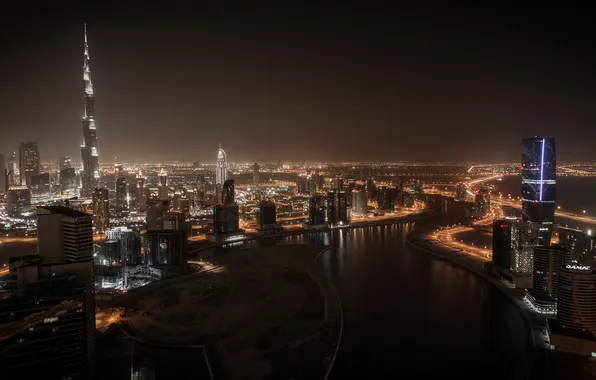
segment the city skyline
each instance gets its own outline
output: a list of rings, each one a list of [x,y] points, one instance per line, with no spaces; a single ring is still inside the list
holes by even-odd
[[[490,15],[484,7],[466,9],[380,9],[347,7],[263,12],[257,7],[229,12],[214,6],[199,14],[175,12],[165,15],[147,7],[143,19],[129,17],[134,10],[126,8],[116,15],[107,5],[92,12],[82,9],[69,10],[67,19],[48,18],[32,11],[33,27],[10,21],[2,27],[20,31],[16,39],[2,42],[10,59],[2,63],[2,72],[8,73],[0,126],[17,131],[2,139],[0,150],[7,156],[23,141],[37,141],[43,161],[54,161],[61,156],[79,157],[76,150],[80,144],[80,66],[81,26],[87,20],[94,52],[94,81],[100,106],[97,112],[103,161],[174,160],[211,162],[215,145],[225,131],[225,150],[233,161],[315,160],[320,161],[396,161],[401,160],[515,162],[518,145],[508,143],[534,134],[556,137],[562,161],[596,160],[589,143],[595,132],[590,127],[596,119],[588,104],[593,76],[588,69],[593,58],[582,50],[591,33],[584,19],[575,12],[556,9],[523,9],[508,19],[511,12],[503,8]],[[544,30],[550,21],[569,29],[555,40]],[[38,65],[32,77],[28,68],[34,54],[44,56],[44,65]],[[38,112],[25,112],[31,102],[37,104]]]

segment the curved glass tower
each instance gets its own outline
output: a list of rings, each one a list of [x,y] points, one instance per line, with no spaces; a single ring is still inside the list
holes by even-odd
[[[556,163],[555,142],[553,138],[537,137],[532,138],[527,138],[522,140],[522,209],[524,220],[534,222],[538,224],[539,232],[539,238],[538,245],[549,245],[551,237],[554,219],[556,194]]]
[[[84,90],[84,115],[82,119],[83,135],[83,142],[81,146],[82,164],[82,171],[81,175],[82,185],[82,195],[86,197],[91,196],[93,189],[97,186],[99,178],[99,163],[97,142],[96,127],[94,117],[94,94],[90,68],[90,60],[87,41],[86,28],[85,23],[84,42],[84,63],[83,68]]]

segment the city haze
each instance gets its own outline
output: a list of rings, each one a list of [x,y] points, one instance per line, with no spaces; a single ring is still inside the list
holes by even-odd
[[[386,7],[369,5],[301,6],[254,4],[202,5],[194,9],[172,3],[166,12],[153,5],[134,6],[96,5],[92,8],[20,8],[2,18],[2,98],[0,151],[7,156],[23,141],[37,141],[42,161],[55,161],[65,154],[80,162],[82,100],[83,22],[87,23],[95,96],[100,162],[180,160],[214,162],[220,140],[231,161],[396,160],[514,162],[519,160],[519,140],[526,136],[543,135],[556,137],[560,160],[596,160],[591,142],[596,138],[593,63],[593,26],[585,12],[548,8],[512,6],[462,8],[418,7]]]

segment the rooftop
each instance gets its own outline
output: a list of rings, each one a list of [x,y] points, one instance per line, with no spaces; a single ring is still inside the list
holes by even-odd
[[[90,216],[89,214],[70,208],[62,206],[47,206],[43,207],[39,207],[37,213],[38,215],[43,214],[47,214],[49,213],[42,211],[45,210],[55,214],[62,214],[71,217],[85,217]]]

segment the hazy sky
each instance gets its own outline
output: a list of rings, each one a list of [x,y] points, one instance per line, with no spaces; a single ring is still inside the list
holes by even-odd
[[[95,87],[100,162],[113,162],[115,156],[122,160],[187,160],[214,161],[220,140],[231,161],[258,160],[446,160],[519,161],[521,137],[536,135],[555,136],[560,160],[596,160],[596,134],[594,24],[587,10],[573,10],[535,5],[482,5],[475,8],[418,6],[387,7],[341,1],[335,6],[276,5],[254,2],[179,3],[170,1],[151,6],[147,2],[124,6],[94,2],[94,8],[68,7],[55,2],[46,8],[19,9],[1,14],[0,105],[0,153],[11,154],[21,140],[37,140],[43,161],[56,161],[59,155],[69,155],[78,163],[82,138],[83,88],[83,22],[87,22],[93,80]]]

